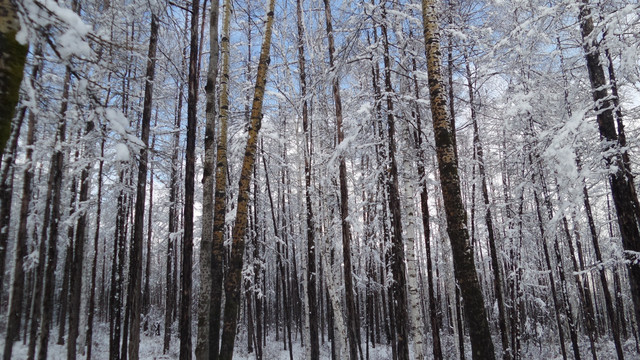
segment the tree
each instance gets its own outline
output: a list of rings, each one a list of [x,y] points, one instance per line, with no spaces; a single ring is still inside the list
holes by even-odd
[[[148,148],[153,101],[153,95],[158,37],[158,18],[152,8],[150,28],[150,33],[145,81],[144,99],[141,129],[141,139],[145,146],[140,150],[135,207],[134,213],[133,236],[131,243],[130,254],[128,303],[131,309],[130,335],[128,351],[128,359],[137,360],[139,356],[141,311],[142,307],[142,247],[144,239],[144,223],[149,151],[153,150]]]
[[[459,284],[465,304],[465,311],[469,325],[473,359],[494,359],[495,355],[484,304],[484,298],[481,291],[475,267],[472,249],[466,225],[466,212],[462,202],[458,169],[458,162],[454,139],[453,129],[446,106],[447,102],[444,84],[441,76],[439,33],[435,2],[430,0],[422,0],[422,12],[427,62],[431,108],[439,171],[442,192],[447,222],[447,231],[452,248],[455,277]]]
[[[181,306],[179,322],[180,334],[180,360],[190,360],[192,356],[191,329],[191,309],[193,250],[194,213],[194,204],[195,154],[195,147],[197,124],[198,70],[198,17],[200,5],[200,0],[193,1],[191,12],[190,33],[190,43],[187,110],[187,141],[185,155],[184,220],[184,228],[182,257],[180,302]]]
[[[212,253],[211,244],[212,240],[214,209],[214,164],[215,142],[216,94],[216,85],[218,70],[218,24],[219,2],[215,0],[211,3],[209,33],[210,49],[209,62],[207,72],[207,80],[205,88],[206,96],[206,105],[205,112],[206,120],[205,129],[203,175],[203,202],[202,235],[200,247],[200,291],[198,315],[198,330],[196,348],[196,359],[209,359],[209,346],[210,312],[211,304],[219,304],[210,298],[212,292],[211,285],[211,277],[214,270],[211,261]]]
[[[637,195],[626,173],[626,167],[621,153],[619,149],[620,139],[616,130],[613,111],[614,107],[613,101],[609,94],[608,86],[600,60],[600,50],[594,31],[593,18],[588,0],[582,0],[579,6],[580,12],[579,17],[584,51],[599,132],[604,141],[602,150],[606,165],[610,169],[609,178],[610,187],[621,235],[623,247],[630,257],[629,278],[636,322],[640,322],[640,267],[635,256],[640,250],[640,220]]]
[[[349,351],[351,360],[356,360],[362,352],[360,348],[359,329],[354,298],[351,252],[351,246],[352,238],[349,220],[349,197],[347,185],[347,173],[344,155],[340,155],[339,175],[340,211],[344,278],[344,283],[346,298],[346,308],[347,330],[349,342]],[[332,91],[335,112],[337,139],[337,145],[341,145],[344,140],[343,121],[342,103],[340,91],[340,85],[338,79],[337,74],[333,74]],[[336,72],[335,53],[335,44],[330,3],[328,0],[324,0],[326,29],[328,41],[329,61],[331,71]],[[336,316],[341,316],[341,314],[336,314]]]
[[[18,17],[18,3],[12,0],[7,0],[0,3],[0,21],[3,25],[0,28],[0,115],[0,148],[0,158],[4,154],[6,144],[11,134],[11,125],[19,95],[19,91],[28,49],[27,45],[21,43],[16,39],[16,35],[20,29],[20,23]]]
[[[216,154],[214,203],[213,214],[213,225],[211,257],[211,283],[210,298],[211,306],[209,314],[209,359],[218,359],[220,347],[220,323],[222,306],[224,247],[226,208],[227,197],[226,193],[227,179],[227,132],[229,116],[229,81],[230,53],[230,37],[231,5],[229,1],[224,2],[224,13],[222,43],[222,74],[220,83],[219,124],[220,129]]]
[[[220,351],[220,360],[232,360],[236,331],[236,326],[240,307],[241,275],[245,243],[245,238],[248,221],[248,212],[249,192],[253,168],[255,162],[258,134],[261,126],[263,101],[264,97],[267,71],[269,65],[271,38],[274,15],[275,1],[270,0],[268,10],[263,41],[261,49],[251,113],[251,120],[244,158],[242,164],[238,193],[237,213],[232,233],[232,249],[228,275],[224,282],[225,296],[224,321]]]
[[[304,143],[304,165],[306,213],[306,224],[307,228],[306,232],[307,242],[307,272],[306,276],[307,298],[306,304],[307,310],[307,320],[309,328],[309,351],[308,355],[311,360],[319,360],[318,322],[316,320],[318,315],[317,302],[317,279],[315,233],[313,215],[313,206],[311,198],[311,132],[309,124],[309,113],[307,97],[306,62],[304,47],[304,28],[303,23],[302,0],[296,0],[298,62],[300,87],[300,96],[302,100],[302,114],[303,130],[305,138]]]

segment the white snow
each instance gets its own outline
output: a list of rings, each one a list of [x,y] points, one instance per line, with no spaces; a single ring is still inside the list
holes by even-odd
[[[129,149],[126,144],[121,143],[117,143],[115,146],[115,152],[116,150],[115,159],[117,161],[129,161],[130,159],[130,153]]]

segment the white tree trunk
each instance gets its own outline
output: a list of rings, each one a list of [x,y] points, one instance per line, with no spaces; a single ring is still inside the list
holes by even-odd
[[[339,236],[328,236],[324,234],[321,244],[321,259],[324,270],[325,282],[329,296],[334,315],[334,339],[337,359],[343,359],[343,354],[348,357],[348,351],[346,345],[347,333],[341,305],[341,300],[342,296],[340,292],[340,288],[338,285],[341,279],[335,279],[343,272],[339,269],[334,269],[333,264],[330,260],[330,252],[332,245],[331,240]],[[325,220],[332,222],[331,215],[325,215]],[[329,227],[332,229],[335,227]]]
[[[420,291],[418,287],[418,275],[417,250],[415,241],[417,232],[416,223],[416,208],[414,198],[416,191],[415,172],[410,160],[414,158],[412,150],[408,150],[404,155],[402,162],[402,166],[404,178],[403,189],[405,196],[406,219],[407,223],[405,238],[405,250],[407,270],[409,316],[410,322],[410,332],[413,345],[414,359],[421,360],[425,358],[424,343],[425,336],[423,316],[421,306],[421,298]],[[407,129],[402,129],[406,141],[407,149],[416,149],[411,143],[412,138]]]

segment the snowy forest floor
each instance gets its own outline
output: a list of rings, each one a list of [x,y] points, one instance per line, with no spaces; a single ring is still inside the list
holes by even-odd
[[[173,336],[170,351],[166,354],[162,353],[163,337],[159,335],[141,333],[140,360],[156,360],[179,359],[179,344],[177,336]],[[562,356],[557,342],[548,342],[535,340],[527,343],[523,343],[522,354],[523,359],[561,360]],[[94,338],[93,360],[109,360],[108,341],[108,324],[98,324]],[[282,340],[276,341],[274,336],[268,336],[262,358],[270,360],[289,360],[289,351],[284,349]],[[255,353],[248,353],[246,334],[241,332],[236,340],[236,349],[234,353],[234,360],[255,360]],[[596,344],[598,359],[607,360],[616,358],[615,348],[612,341],[603,337]],[[453,335],[445,335],[442,339],[445,359],[460,359],[456,343]],[[369,346],[368,360],[386,360],[392,358],[391,347],[386,345],[376,345],[375,349]],[[66,345],[56,345],[57,336],[53,336],[49,346],[48,359],[53,360],[61,360],[66,359]],[[625,359],[638,359],[638,354],[635,349],[636,343],[630,338],[624,345]],[[12,359],[27,359],[27,345],[20,341],[15,344]],[[299,341],[293,341],[293,356],[294,360],[305,359],[305,350]],[[582,358],[592,358],[587,338],[583,337],[580,348]],[[320,347],[321,359],[330,359],[330,342],[326,341]],[[471,353],[467,337],[465,341],[465,359],[471,359]],[[568,341],[566,345],[569,359],[574,357],[571,351],[571,346]],[[4,347],[5,335],[0,334],[0,348]],[[548,333],[547,341],[555,340],[554,336]],[[85,354],[79,354],[78,360],[86,360]],[[499,346],[498,339],[494,339],[494,345]],[[363,342],[363,350],[367,359],[366,350]],[[57,335],[55,328],[52,335]],[[195,335],[192,343],[195,345]]]

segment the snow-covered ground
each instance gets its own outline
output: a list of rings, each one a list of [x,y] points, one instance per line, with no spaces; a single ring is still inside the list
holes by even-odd
[[[177,336],[173,336],[170,351],[166,354],[162,353],[163,340],[162,336],[141,334],[140,355],[140,360],[166,360],[179,358],[179,344]],[[534,343],[524,344],[522,349],[523,359],[544,360],[562,360],[558,343],[552,343],[536,342]],[[108,326],[98,326],[97,333],[94,339],[92,360],[109,360],[108,351]],[[289,360],[289,350],[284,350],[283,341],[275,341],[274,337],[269,337],[264,348],[263,360]],[[234,360],[255,360],[255,354],[247,352],[245,334],[240,333],[237,339]],[[616,355],[613,342],[602,338],[596,345],[599,359],[615,359]],[[56,332],[54,328],[52,335],[54,339],[49,345],[48,360],[66,360],[66,345],[55,345]],[[443,336],[443,351],[445,359],[459,359],[458,351],[453,336]],[[390,346],[382,345],[377,345],[376,348],[369,347],[369,360],[387,360],[392,358]],[[27,358],[27,346],[20,340],[14,346],[12,359],[22,360]],[[636,343],[632,340],[628,340],[624,345],[626,359],[639,359],[638,354],[635,350]],[[305,359],[306,354],[299,341],[293,341],[293,360]],[[581,344],[581,354],[583,358],[592,358],[586,337]],[[322,359],[330,359],[330,343],[325,341],[320,350]],[[466,359],[472,359],[468,341],[465,348]],[[570,343],[566,343],[569,358],[573,358]],[[4,334],[0,334],[0,349],[4,348]],[[86,360],[86,354],[78,354],[77,360]],[[364,347],[362,351],[368,351]],[[193,344],[195,345],[195,336]]]

